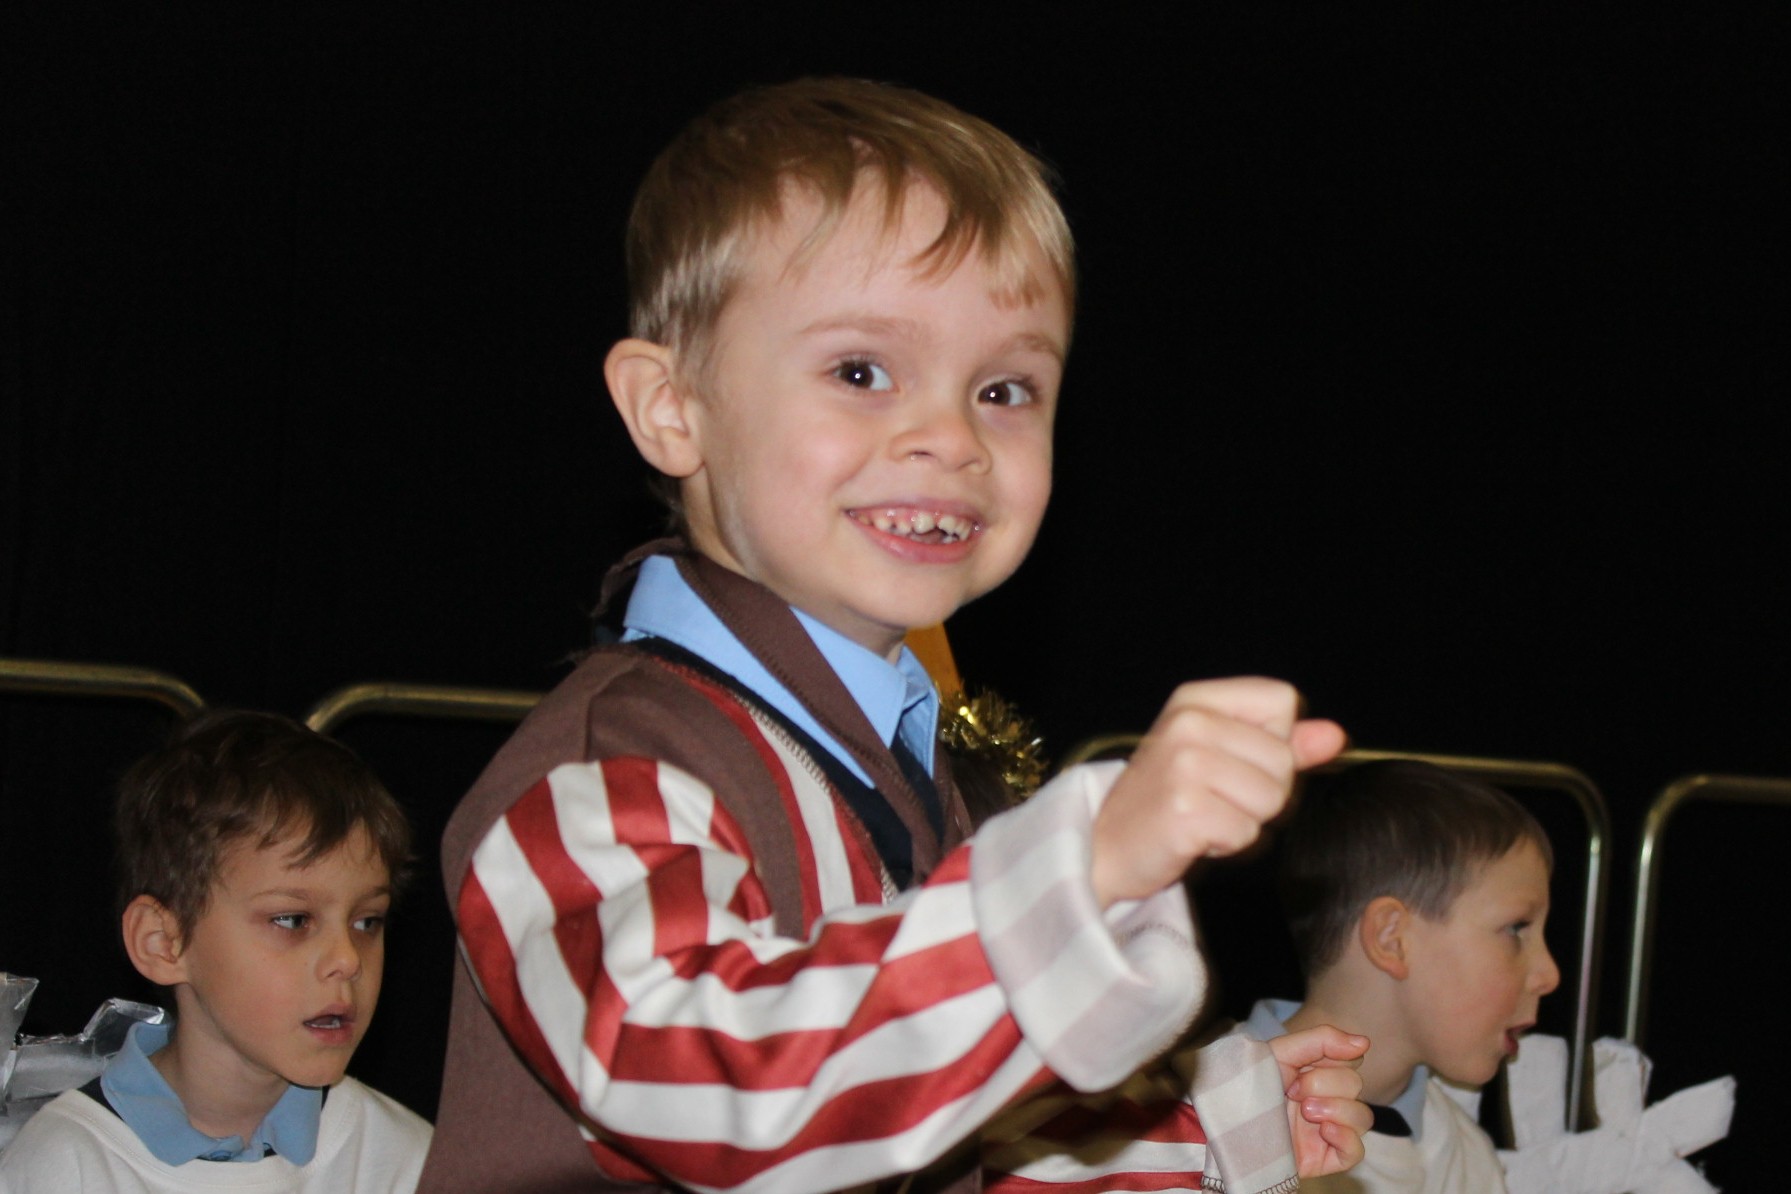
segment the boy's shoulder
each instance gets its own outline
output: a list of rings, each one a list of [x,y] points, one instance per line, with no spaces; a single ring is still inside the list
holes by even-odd
[[[48,1194],[76,1189],[173,1189],[174,1170],[157,1160],[132,1129],[111,1110],[79,1090],[67,1090],[51,1100],[25,1123],[11,1143],[0,1154],[0,1190],[7,1194]]]
[[[543,775],[561,763],[595,760],[621,753],[644,754],[676,761],[681,753],[700,751],[706,739],[700,711],[716,704],[709,693],[718,687],[731,692],[733,687],[639,643],[613,643],[596,647],[533,709],[495,757],[492,767]]]
[[[651,712],[666,709],[665,723],[675,730],[675,717],[669,708],[678,698],[676,679],[637,649],[615,644],[594,648],[529,712],[479,776],[454,816],[456,822],[471,818],[487,820],[559,765],[591,761],[602,756],[602,747],[592,735],[615,720],[603,715],[614,708],[645,711],[647,725],[658,724]]]
[[[532,710],[487,766],[454,813],[443,839],[443,870],[451,897],[457,890],[473,848],[518,799],[561,766],[633,757],[673,766],[711,783],[749,767],[764,768],[741,715],[749,698],[721,680],[632,644],[611,644],[594,649]]]

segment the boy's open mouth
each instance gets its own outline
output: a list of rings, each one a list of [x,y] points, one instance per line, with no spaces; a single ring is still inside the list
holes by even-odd
[[[864,526],[919,542],[934,544],[949,544],[965,540],[979,528],[975,519],[952,514],[893,507],[881,508],[848,510],[849,516]]]
[[[338,1014],[332,1014],[316,1017],[303,1022],[307,1028],[325,1030],[337,1030],[347,1026],[352,1022],[349,1017]]]

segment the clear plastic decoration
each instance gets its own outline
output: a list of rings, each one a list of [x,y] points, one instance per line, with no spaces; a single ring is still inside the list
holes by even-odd
[[[16,1059],[15,1047],[19,1030],[39,981],[34,978],[27,978],[0,971],[0,1106],[4,1105]]]
[[[100,1074],[109,1058],[119,1051],[131,1026],[137,1022],[160,1023],[167,1018],[163,1008],[120,999],[108,999],[97,1009],[81,1032],[73,1035],[20,1036],[15,1047],[12,1042],[38,980],[0,974],[0,1025],[8,1048],[0,1072],[0,1148],[4,1148],[29,1116],[61,1092],[82,1086]]]

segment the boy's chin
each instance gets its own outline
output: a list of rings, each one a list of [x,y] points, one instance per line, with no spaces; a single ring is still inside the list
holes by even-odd
[[[1501,1056],[1481,1064],[1457,1067],[1451,1072],[1445,1072],[1441,1067],[1432,1067],[1434,1073],[1454,1085],[1477,1089],[1492,1081],[1499,1071],[1506,1058]]]

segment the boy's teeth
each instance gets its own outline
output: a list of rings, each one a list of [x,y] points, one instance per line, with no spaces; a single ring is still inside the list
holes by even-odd
[[[342,1027],[342,1017],[332,1015],[319,1017],[306,1021],[307,1026],[326,1029],[333,1029]]]
[[[960,540],[968,536],[975,527],[974,520],[953,515],[922,511],[906,514],[892,510],[880,510],[859,516],[859,520],[882,532],[910,537],[930,534],[937,531],[947,543]]]

